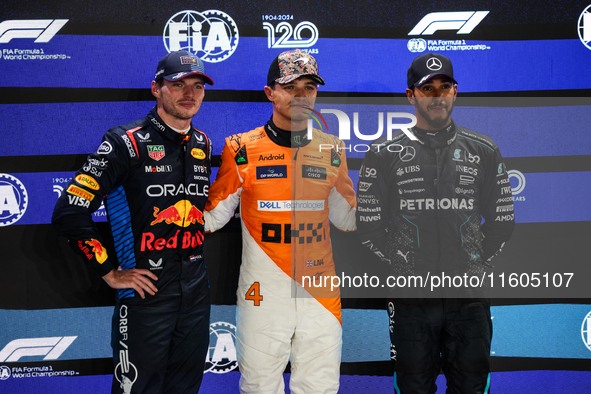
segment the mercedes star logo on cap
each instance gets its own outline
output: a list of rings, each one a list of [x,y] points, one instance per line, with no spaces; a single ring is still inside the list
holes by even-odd
[[[429,59],[428,59],[426,63],[427,68],[432,71],[436,71],[441,69],[443,67],[442,62],[437,58],[433,57]]]

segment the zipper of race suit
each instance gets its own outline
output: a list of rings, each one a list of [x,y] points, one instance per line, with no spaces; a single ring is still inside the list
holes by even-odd
[[[297,146],[296,151],[293,157],[293,169],[292,173],[293,183],[294,186],[292,192],[292,207],[294,207],[292,212],[291,225],[295,227],[296,208],[297,204],[296,192],[299,180],[299,177],[297,177],[297,159],[300,147],[301,146]],[[296,271],[297,265],[295,262],[295,249],[297,244],[292,242],[294,241],[292,235],[293,229],[290,225],[290,231],[289,238],[291,242],[290,243],[291,258],[290,258],[292,266],[293,276],[292,275],[293,280],[297,282],[296,278]],[[294,288],[297,289],[297,287]]]

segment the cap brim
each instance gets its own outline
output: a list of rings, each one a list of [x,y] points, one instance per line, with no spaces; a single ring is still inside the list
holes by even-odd
[[[172,74],[164,76],[163,75],[163,79],[165,79],[169,81],[178,81],[187,78],[187,77],[196,76],[202,77],[207,84],[212,85],[214,84],[212,78],[205,74],[198,72],[181,72]]]
[[[451,76],[445,73],[432,73],[423,77],[412,86],[419,87],[426,83],[433,78],[438,76],[442,76],[446,77],[450,79],[455,83],[457,84],[457,81]]]
[[[321,85],[325,85],[325,81],[319,76],[315,74],[299,74],[295,75],[291,75],[276,79],[274,82],[281,84],[286,84],[291,82],[299,78],[304,77],[308,77],[312,79]]]

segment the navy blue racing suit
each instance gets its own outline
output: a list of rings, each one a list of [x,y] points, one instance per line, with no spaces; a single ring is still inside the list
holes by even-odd
[[[203,210],[207,199],[210,180],[211,141],[203,132],[192,127],[185,136],[168,127],[153,109],[147,116],[132,123],[109,130],[95,153],[89,155],[83,167],[74,176],[55,206],[52,221],[59,234],[68,238],[70,246],[102,277],[113,269],[147,268],[158,277],[156,295],[141,299],[132,288],[119,290],[113,318],[112,341],[115,368],[112,393],[156,393],[167,392],[174,393],[197,392],[201,382],[208,344],[210,304],[208,276],[203,256],[204,227]],[[90,216],[104,199],[115,249],[107,249],[105,240]]]
[[[448,277],[463,277],[484,278],[492,269],[492,259],[510,237],[514,227],[513,197],[506,170],[497,146],[488,136],[452,124],[446,128],[432,133],[416,128],[410,129],[419,141],[413,141],[404,133],[397,134],[390,140],[375,144],[365,157],[360,173],[358,189],[357,224],[362,244],[384,263],[389,265],[392,276],[409,278],[413,276],[427,278],[445,273]],[[438,288],[432,292],[430,288],[393,288],[388,306],[390,320],[391,356],[395,363],[395,389],[403,394],[435,392],[435,380],[442,367],[448,379],[448,393],[486,393],[488,388],[492,331],[487,284],[481,287]]]

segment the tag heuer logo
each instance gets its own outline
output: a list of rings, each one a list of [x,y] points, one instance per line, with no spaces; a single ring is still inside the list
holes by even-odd
[[[147,145],[148,155],[148,156],[154,160],[158,161],[165,157],[165,150],[163,145]]]

